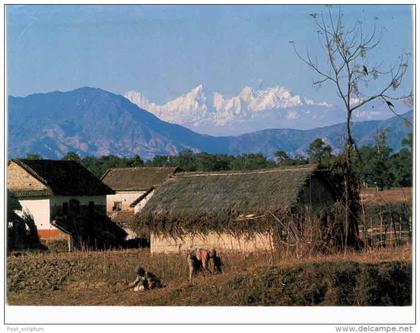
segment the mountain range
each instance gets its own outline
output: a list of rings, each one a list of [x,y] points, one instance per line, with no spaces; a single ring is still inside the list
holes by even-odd
[[[283,150],[290,155],[304,154],[310,142],[319,137],[329,144],[336,150],[341,149],[344,138],[345,124],[339,124],[307,130],[291,129],[268,129],[235,136],[214,136],[198,133],[179,125],[170,123],[139,107],[124,97],[101,89],[85,87],[66,92],[54,92],[30,95],[26,97],[8,97],[8,158],[24,156],[28,153],[37,153],[46,158],[60,158],[70,151],[78,152],[81,156],[94,155],[98,156],[112,154],[120,156],[131,156],[138,153],[143,159],[149,159],[156,155],[176,154],[184,149],[190,149],[195,152],[222,153],[235,155],[245,153],[262,153],[271,159],[277,150]],[[390,129],[389,144],[394,150],[400,149],[402,139],[413,130],[400,116],[388,119],[353,123],[353,133],[359,145],[371,144],[378,129]],[[411,121],[413,117],[412,111],[402,116]]]
[[[134,90],[126,92],[124,96],[139,107],[152,113],[162,120],[172,123],[181,125],[197,132],[213,135],[238,135],[268,128],[278,128],[311,129],[317,127],[336,124],[345,120],[345,113],[336,106],[325,101],[318,101],[305,97],[297,95],[285,87],[279,85],[263,89],[256,89],[246,86],[235,96],[224,95],[218,91],[210,92],[201,84],[191,90],[163,104],[152,102],[140,92]],[[390,112],[384,103],[376,103],[354,112],[353,118],[358,121],[373,120],[381,120],[389,117]],[[400,101],[394,108],[400,112],[408,111],[410,109]],[[354,103],[360,102],[361,98],[351,98]]]

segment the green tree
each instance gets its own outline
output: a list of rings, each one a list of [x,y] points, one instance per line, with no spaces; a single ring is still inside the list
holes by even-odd
[[[153,159],[146,161],[145,165],[151,167],[170,167],[177,166],[175,161],[175,157],[174,156],[162,155],[155,155],[153,158]]]
[[[413,176],[412,153],[408,149],[404,148],[397,153],[391,156],[390,161],[391,168],[394,178],[393,186],[398,187],[411,187],[413,182]]]
[[[128,166],[131,167],[140,167],[144,166],[144,162],[138,154],[137,154],[132,157],[134,158],[129,159],[128,162]]]
[[[411,133],[407,135],[408,136],[404,138],[401,143],[402,143],[403,147],[409,148],[407,149],[411,152],[412,151],[413,141],[413,133]]]
[[[213,171],[230,170],[230,162],[231,158],[229,156],[225,155],[216,154],[214,155],[203,152],[195,155],[195,165],[197,171]]]
[[[40,160],[44,158],[40,155],[41,154],[34,153],[28,153],[25,157],[25,159],[34,160]]]
[[[185,149],[178,154],[177,159],[177,166],[186,171],[196,171],[195,157],[193,151],[189,149]]]
[[[390,162],[392,171],[394,175],[394,182],[393,186],[402,187],[412,186],[413,178],[413,155],[412,151],[413,137],[413,133],[410,133],[407,137],[402,140],[402,145],[406,147],[401,149],[398,153],[391,156]]]
[[[63,156],[62,160],[70,160],[74,161],[81,162],[81,159],[79,155],[75,152],[68,152],[67,154]]]
[[[354,154],[353,156],[354,164],[357,169],[359,179],[367,185],[376,187],[380,190],[391,187],[394,183],[395,179],[395,171],[392,166],[391,159],[392,149],[387,144],[387,138],[388,132],[385,130],[376,132],[374,145],[370,146],[364,146],[359,149],[359,154]]]
[[[115,168],[128,167],[129,165],[127,158],[123,158],[113,155],[103,156],[98,158],[93,156],[87,156],[81,160],[81,164],[89,170],[96,176],[99,178],[110,168]]]
[[[309,158],[309,162],[323,164],[327,165],[332,156],[332,150],[331,146],[327,145],[321,138],[316,138],[309,146],[307,152]]]
[[[375,137],[375,162],[373,166],[373,172],[376,186],[382,191],[386,187],[390,187],[393,182],[393,175],[391,171],[390,158],[391,152],[392,154],[392,149],[386,145],[387,139],[387,130],[378,131]]]
[[[283,164],[287,161],[290,160],[289,155],[288,157],[287,153],[282,150],[278,150],[275,154],[276,160],[278,164]]]
[[[265,156],[262,154],[242,154],[240,155],[235,157],[231,164],[232,169],[235,170],[251,170],[267,168],[276,166],[275,162],[267,160]]]

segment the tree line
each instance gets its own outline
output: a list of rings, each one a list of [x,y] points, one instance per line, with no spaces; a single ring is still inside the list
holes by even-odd
[[[183,150],[177,155],[157,155],[153,159],[145,161],[138,155],[131,157],[121,157],[112,155],[97,157],[93,156],[81,157],[76,152],[69,152],[61,159],[66,160],[75,160],[83,165],[99,178],[110,168],[129,167],[178,167],[186,171],[217,171],[240,170],[250,170],[317,163],[322,167],[328,168],[336,162],[337,156],[333,154],[333,148],[319,138],[313,141],[308,147],[306,156],[296,156],[292,157],[282,150],[276,151],[274,161],[259,153],[242,154],[235,156],[223,154],[210,154],[203,152],[195,153],[190,150]],[[370,187],[377,187],[381,190],[392,187],[402,187],[411,186],[412,182],[412,133],[402,141],[403,148],[396,153],[386,144],[388,135],[387,131],[380,131],[376,134],[374,144],[360,147],[352,153],[356,174],[362,183]],[[29,154],[24,158],[35,159],[42,159],[39,154]]]

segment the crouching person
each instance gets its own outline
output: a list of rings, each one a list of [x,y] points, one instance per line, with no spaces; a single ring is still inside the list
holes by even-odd
[[[142,267],[138,267],[136,270],[136,274],[137,274],[136,278],[129,286],[129,288],[134,288],[133,291],[137,292],[142,291],[149,290],[162,287],[162,284],[160,280],[157,276],[150,272],[145,271]]]
[[[196,255],[196,251],[188,253],[187,258],[187,262],[189,273],[189,281],[191,284],[192,280],[192,276],[200,272],[201,268],[201,263],[198,259]]]
[[[201,271],[204,276],[206,272],[211,272],[208,267],[210,260],[213,259],[214,267],[213,273],[221,273],[223,264],[220,257],[216,255],[216,250],[212,249],[211,251],[201,248],[197,248],[191,252],[187,256],[187,261],[189,272],[189,281],[192,282],[192,276],[200,272]]]

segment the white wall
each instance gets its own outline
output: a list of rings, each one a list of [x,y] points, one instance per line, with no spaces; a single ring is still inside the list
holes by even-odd
[[[50,220],[50,199],[23,199],[18,201],[22,207],[22,212],[26,211],[33,216],[37,229],[57,229],[51,225]],[[18,211],[17,214],[21,215]]]
[[[219,234],[214,232],[210,232],[206,235],[193,235],[189,234],[185,235],[181,238],[166,237],[152,233],[150,239],[151,253],[183,253],[195,248],[200,247],[209,249],[213,248],[219,251],[239,251],[244,252],[267,251],[272,251],[274,246],[271,234],[269,233],[255,233],[252,237],[240,236],[233,236],[225,233]]]
[[[115,194],[106,196],[107,206],[107,213],[112,213],[112,208],[114,204],[114,202],[122,202],[122,210],[130,210],[134,209],[128,206],[141,195],[145,193],[147,191],[119,191]]]
[[[155,190],[153,190],[134,207],[134,213],[138,213],[139,212],[143,209],[146,204],[154,194],[155,192]]]
[[[50,223],[51,217],[51,213],[56,206],[61,207],[65,201],[68,203],[71,199],[75,199],[79,201],[80,205],[88,205],[90,201],[94,202],[96,206],[102,206],[104,210],[103,213],[105,214],[106,196],[54,196],[49,198],[28,198],[19,200],[22,207],[22,211],[27,210],[33,217],[38,230],[46,229],[50,229],[55,230],[56,228]],[[18,211],[17,213],[21,215]]]

